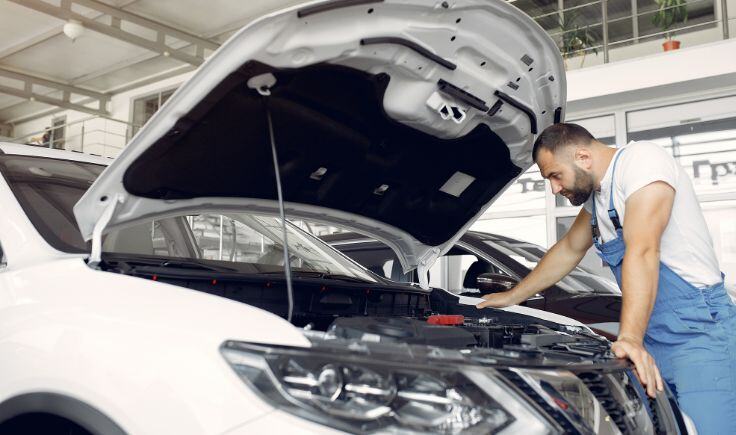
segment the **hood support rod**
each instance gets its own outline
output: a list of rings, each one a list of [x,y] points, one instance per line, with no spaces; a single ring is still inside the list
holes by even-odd
[[[280,172],[274,135],[272,119],[269,103],[270,89],[268,86],[261,86],[256,89],[263,97],[268,127],[268,131],[272,154],[277,191],[279,208],[282,230],[283,242],[284,264],[287,288],[288,306],[287,321],[291,323],[293,314],[294,299],[293,294],[291,266],[290,266],[287,236],[287,226],[285,214]]]
[[[94,226],[92,236],[92,249],[87,264],[91,267],[96,267],[101,262],[102,246],[102,239],[103,231],[110,221],[114,212],[114,211],[121,199],[117,194],[112,198],[107,198],[109,201],[103,212]],[[106,198],[102,197],[104,201]]]

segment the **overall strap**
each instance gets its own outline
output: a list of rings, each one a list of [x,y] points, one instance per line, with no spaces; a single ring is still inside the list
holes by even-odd
[[[596,208],[595,193],[590,194],[593,195],[592,205],[591,228],[593,240],[596,241],[600,238],[600,232],[598,224]]]
[[[614,179],[617,162],[624,149],[622,148],[617,153],[614,160],[612,171],[609,205],[608,215],[617,231],[622,228],[617,211],[615,209],[613,199],[613,195]],[[593,239],[597,241],[600,237],[600,230],[598,224],[595,199],[593,196],[592,205],[591,228]],[[591,194],[595,196],[595,193]]]
[[[613,167],[611,176],[611,180],[610,193],[608,215],[610,219],[614,226],[615,230],[619,230],[623,228],[620,223],[619,216],[615,208],[614,203],[614,194],[615,176],[616,166],[619,158],[625,149],[623,147],[616,155],[614,159]]]

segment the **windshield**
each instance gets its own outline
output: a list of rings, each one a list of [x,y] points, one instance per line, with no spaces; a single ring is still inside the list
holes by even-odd
[[[193,260],[229,266],[235,271],[247,273],[284,273],[284,247],[281,220],[275,217],[209,210],[205,213],[191,214],[153,221],[109,232],[103,240],[103,253],[171,259]],[[90,253],[90,243],[83,241],[73,214],[74,205],[104,169],[103,165],[30,156],[1,155],[0,170],[32,223],[51,246],[61,251],[72,253]],[[320,240],[287,222],[287,234],[289,261],[295,276],[305,273],[346,277],[372,282],[377,281],[368,272]]]
[[[610,294],[621,294],[619,288],[611,281],[605,278],[599,276],[577,265],[571,273],[560,281],[557,285],[572,293],[582,294],[587,293]],[[483,241],[490,246],[506,255],[519,264],[529,270],[535,268],[538,263],[545,254],[547,250],[537,245],[525,242],[519,241],[491,240],[487,239]]]

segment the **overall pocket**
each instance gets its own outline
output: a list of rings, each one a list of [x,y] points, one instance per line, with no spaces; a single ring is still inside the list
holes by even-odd
[[[708,332],[717,325],[717,321],[707,304],[703,301],[698,301],[694,306],[673,308],[673,316],[676,321],[679,321],[682,327],[694,332]]]
[[[736,321],[736,306],[724,288],[716,288],[705,294],[705,298],[707,302],[711,316],[719,322],[724,321],[732,322]]]
[[[652,342],[670,346],[675,345],[684,345],[706,335],[717,323],[710,314],[707,306],[703,303],[687,307],[673,307],[663,304],[657,304],[650,318],[646,334],[647,338]]]

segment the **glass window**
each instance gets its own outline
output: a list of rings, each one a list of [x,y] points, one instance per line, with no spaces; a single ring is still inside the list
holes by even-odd
[[[468,253],[453,255],[446,255],[448,266],[448,286],[447,290],[453,293],[461,293],[465,290],[472,289],[477,289],[477,275],[486,271],[486,265],[490,267],[487,262],[472,254]],[[468,272],[472,265],[473,270],[470,275]]]
[[[547,237],[546,216],[543,214],[536,216],[518,217],[508,218],[486,219],[476,221],[471,228],[471,230],[479,231],[508,237],[529,242],[543,246],[547,246]]]
[[[534,209],[543,209],[545,206],[545,182],[541,175],[538,166],[534,165],[523,174],[498,197],[494,202],[490,210],[492,213],[501,212],[516,211]]]
[[[537,23],[548,32],[553,31],[559,26],[557,10],[559,10],[559,4],[558,0],[515,0],[513,5],[526,13],[530,16],[534,18]]]
[[[63,116],[52,119],[52,127],[50,133],[50,139],[51,147],[55,149],[65,149],[65,136],[66,116]]]
[[[679,34],[700,30],[718,25],[715,21],[715,5],[714,0],[688,0],[686,5],[687,11],[687,21],[675,24],[670,28],[675,31],[680,28],[690,27],[676,33]],[[653,18],[659,8],[658,4],[651,0],[637,0],[637,5],[639,17],[637,22],[638,26],[638,33],[640,40],[650,35],[654,35],[647,39],[663,39],[665,35],[662,35],[663,29],[653,23]]]
[[[697,193],[701,194],[731,192],[736,191],[736,117],[722,120],[701,122],[680,126],[666,127],[628,135],[633,140],[651,140],[666,148],[678,161],[684,168],[693,181]]]
[[[343,245],[337,244],[335,247],[340,250],[346,255],[360,264],[372,272],[391,280],[399,282],[414,282],[415,278],[412,272],[404,274],[401,264],[393,250],[386,245],[374,241],[367,247],[362,244],[351,244]]]
[[[133,125],[130,137],[134,136],[137,132],[158,110],[171,96],[176,90],[172,89],[134,100],[133,105],[132,123]]]
[[[517,0],[512,3],[533,18],[539,25],[551,35],[565,58],[582,55],[588,55],[602,51],[603,37],[602,14],[601,2],[592,2],[587,0]],[[656,2],[649,0],[636,0],[637,11],[634,13],[631,0],[607,0],[607,11],[608,42],[612,48],[628,45],[646,40],[664,39],[663,29],[653,23],[653,16],[659,8]],[[670,29],[678,34],[698,31],[719,25],[715,21],[715,0],[688,0],[687,5],[688,16],[686,22],[675,23]]]
[[[89,245],[81,238],[72,210],[74,205],[102,171],[105,166],[37,157],[23,156],[0,155],[0,169],[24,211],[37,229],[50,244],[57,249],[68,252],[89,252]]]
[[[736,97],[723,98],[633,112],[626,114],[629,126],[628,139],[638,141],[653,141],[666,148],[680,163],[692,179],[697,193],[702,194],[732,192],[736,191]]]
[[[601,116],[566,120],[566,122],[578,124],[588,130],[596,139],[605,144],[610,145],[615,145],[616,140],[615,137],[615,118],[613,114]]]
[[[221,263],[225,262],[235,271],[247,273],[284,273],[284,242],[282,225],[278,218],[240,213],[213,213],[167,218],[110,232],[103,241],[103,252],[133,256],[155,256],[168,259],[177,258]],[[100,165],[36,157],[1,155],[0,169],[27,215],[42,236],[55,248],[67,252],[89,253],[90,247],[81,237],[72,208],[105,167]],[[289,261],[294,273],[345,276],[363,281],[376,281],[365,270],[336,252],[318,239],[287,222]]]
[[[615,283],[608,279],[605,279],[582,267],[578,266],[568,275],[561,280],[557,285],[571,293],[590,293],[613,294],[620,294],[620,291]],[[526,268],[530,270],[536,267],[541,258],[546,254],[547,250],[539,246],[533,244],[516,241],[488,240],[486,243]]]
[[[725,275],[726,285],[735,297],[736,294],[736,201],[717,201],[703,204],[703,211],[712,239],[721,270]]]

